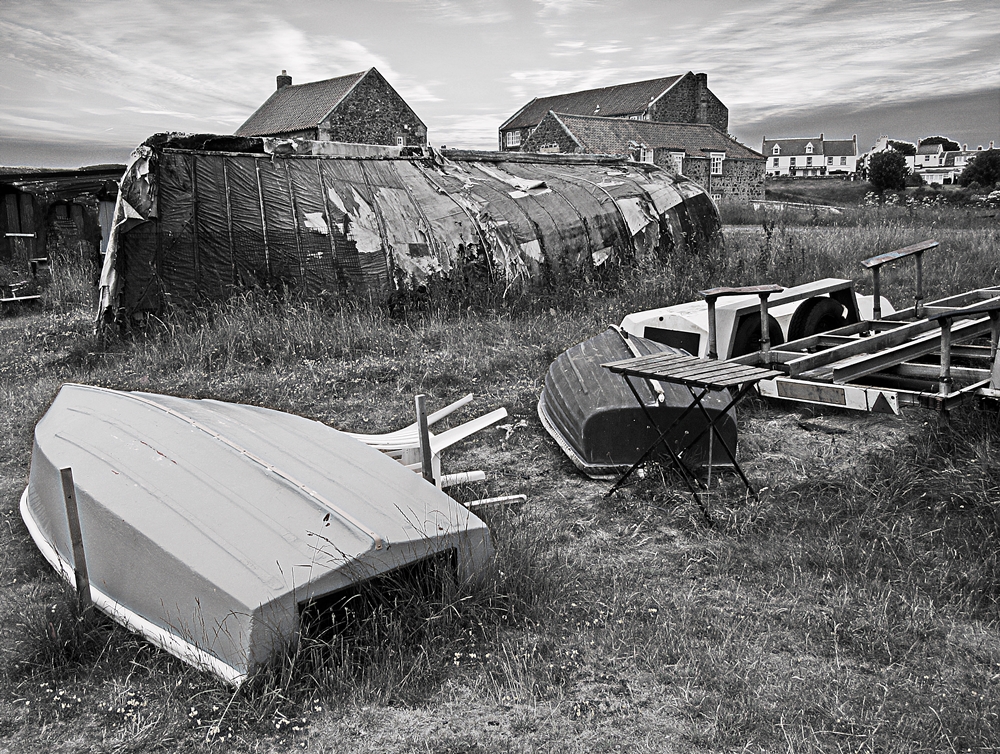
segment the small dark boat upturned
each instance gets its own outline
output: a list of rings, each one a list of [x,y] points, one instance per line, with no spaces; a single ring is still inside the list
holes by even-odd
[[[658,436],[621,376],[601,367],[603,363],[661,352],[685,353],[677,349],[612,328],[565,351],[550,365],[538,404],[538,413],[544,427],[578,468],[593,479],[615,478],[635,463]],[[668,427],[693,401],[687,388],[680,385],[630,378],[646,407],[662,429]],[[671,434],[669,441],[675,451],[704,430],[706,422],[701,412],[694,408]],[[682,455],[685,462],[692,469],[707,464],[710,451],[709,432]],[[702,402],[711,417],[716,417],[730,401],[729,391],[711,391]],[[734,410],[730,410],[728,417],[716,424],[729,449],[735,454],[737,435]],[[713,464],[725,464],[728,458],[716,439],[711,452]],[[661,445],[654,457],[667,456]]]

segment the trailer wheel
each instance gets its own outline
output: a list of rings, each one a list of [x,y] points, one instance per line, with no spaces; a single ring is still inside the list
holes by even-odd
[[[843,305],[831,298],[825,297],[814,297],[807,300],[796,309],[789,324],[788,339],[792,341],[838,328],[847,324]]]
[[[749,314],[743,318],[737,328],[733,341],[732,358],[759,351],[761,347],[760,329],[760,314]],[[768,314],[768,328],[771,347],[783,344],[784,339],[780,325],[772,316]]]

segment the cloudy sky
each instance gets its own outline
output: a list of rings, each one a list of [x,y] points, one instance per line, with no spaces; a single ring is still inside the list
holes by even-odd
[[[693,71],[708,73],[709,86],[730,108],[730,132],[757,150],[763,136],[858,136],[863,151],[882,133],[909,140],[942,133],[973,146],[1000,139],[1000,18],[996,0],[481,0],[308,0],[301,2],[182,0],[0,0],[0,165],[74,166],[126,159],[131,148],[153,133],[164,131],[231,133],[274,91],[276,75],[285,68],[298,84],[377,67],[425,122],[433,145],[482,149],[496,148],[498,125],[533,97]]]

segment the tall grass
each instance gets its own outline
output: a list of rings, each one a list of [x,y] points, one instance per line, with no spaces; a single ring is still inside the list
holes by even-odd
[[[173,312],[144,330],[106,339],[88,334],[91,313],[69,284],[16,332],[5,319],[0,386],[9,405],[0,486],[5,494],[0,632],[0,746],[43,751],[84,730],[108,750],[213,747],[257,751],[297,746],[456,751],[512,750],[843,751],[989,751],[1000,743],[998,521],[1000,433],[991,410],[957,412],[946,430],[924,415],[876,419],[753,404],[740,414],[742,460],[762,496],[748,496],[736,479],[722,477],[708,497],[715,524],[708,526],[690,495],[666,484],[657,470],[613,496],[578,474],[538,425],[534,408],[546,369],[556,355],[632,311],[694,299],[706,287],[770,282],[791,285],[822,277],[857,278],[867,291],[859,260],[932,236],[943,244],[923,260],[929,298],[997,281],[1000,232],[877,208],[859,208],[858,222],[817,228],[770,216],[727,237],[724,250],[644,261],[636,270],[534,299],[459,302],[412,301],[393,309],[338,308],[250,293],[199,311]],[[425,391],[434,405],[474,391],[476,412],[504,404],[511,421],[456,450],[455,465],[487,469],[490,482],[454,491],[459,500],[511,491],[530,495],[523,513],[499,513],[489,521],[497,550],[492,577],[476,587],[434,591],[399,583],[364,594],[370,608],[347,625],[319,626],[234,694],[97,616],[81,621],[16,520],[16,501],[26,474],[31,428],[60,382],[69,381],[250,402],[302,413],[346,429],[389,430],[411,422],[412,395]],[[898,307],[912,296],[912,268],[886,267],[882,289]]]

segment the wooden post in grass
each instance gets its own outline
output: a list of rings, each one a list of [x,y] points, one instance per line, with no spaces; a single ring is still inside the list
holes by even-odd
[[[425,394],[417,394],[415,398],[415,402],[422,475],[431,484],[435,483],[433,472],[432,457],[432,450],[430,444],[430,436],[425,403]]]
[[[65,468],[60,470],[62,486],[66,507],[73,552],[73,564],[79,609],[81,613],[89,609],[92,603],[89,578],[87,567],[74,482],[71,468]]]

